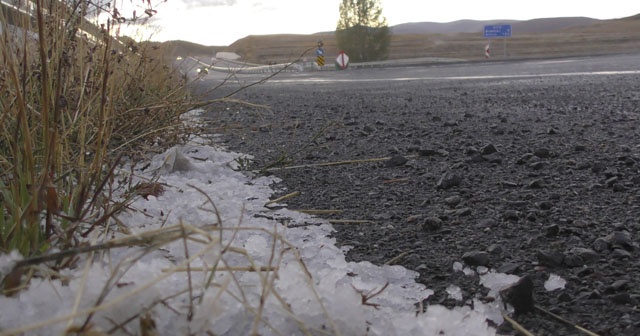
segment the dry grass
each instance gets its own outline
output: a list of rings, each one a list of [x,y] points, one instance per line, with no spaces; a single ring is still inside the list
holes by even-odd
[[[0,201],[0,253],[16,249],[26,256],[41,254],[51,247],[68,248],[76,244],[76,234],[81,232],[84,237],[92,230],[105,224],[123,205],[110,202],[113,189],[113,170],[123,156],[132,160],[139,158],[152,146],[165,146],[183,141],[188,134],[178,117],[193,103],[186,88],[184,79],[165,62],[163,48],[147,48],[129,39],[117,37],[117,27],[108,24],[99,28],[89,22],[91,5],[85,2],[71,3],[52,2],[48,8],[34,8],[32,18],[9,11],[0,12],[2,25],[0,64]],[[26,8],[27,3],[17,4]]]
[[[265,327],[279,333],[264,317],[265,303],[275,300],[286,317],[293,320],[303,334],[318,334],[299,320],[274,286],[283,257],[297,261],[306,285],[323,306],[310,275],[295,248],[278,233],[258,228],[224,227],[213,202],[209,200],[218,221],[202,228],[182,223],[132,236],[117,217],[137,198],[163,194],[163,187],[154,181],[132,184],[132,178],[118,171],[125,159],[131,163],[146,159],[145,155],[182,143],[196,130],[181,121],[180,116],[193,108],[213,103],[191,98],[186,79],[171,66],[174,51],[168,46],[137,42],[118,36],[116,27],[111,24],[98,28],[85,19],[91,3],[80,1],[68,8],[67,3],[51,2],[49,8],[35,8],[33,18],[0,10],[1,38],[0,69],[0,254],[16,250],[26,258],[16,264],[10,274],[0,274],[4,295],[9,296],[27,288],[34,278],[67,282],[72,280],[60,270],[81,267],[81,288],[75,295],[73,310],[62,316],[33,322],[16,330],[1,330],[2,334],[18,334],[62,324],[66,325],[67,334],[104,334],[93,327],[96,317],[178,273],[186,273],[186,284],[121,321],[115,321],[109,333],[126,333],[136,321],[141,334],[152,334],[155,323],[149,313],[159,306],[167,306],[189,322],[197,309],[204,309],[203,314],[212,314],[206,305],[201,308],[205,290],[219,293],[208,304],[216,304],[224,295],[240,302],[254,319],[251,323],[252,334]],[[185,261],[165,270],[161,276],[151,279],[140,279],[140,284],[121,295],[112,295],[122,284],[121,280],[142,258],[166,245],[183,244]],[[91,306],[81,305],[86,288],[97,285],[88,283],[89,274],[96,260],[110,260],[110,253],[125,249],[132,255],[111,266],[112,273]],[[234,239],[241,231],[258,231],[272,243],[268,264],[258,264]],[[245,272],[257,273],[261,287],[259,300],[255,301],[247,294],[239,278]],[[214,260],[208,259],[210,267],[191,267],[191,263],[206,254],[217,255]],[[325,307],[321,307],[328,329],[320,333],[338,334]],[[187,308],[171,300],[186,297]],[[197,253],[189,253],[194,246],[200,246]],[[82,33],[95,32],[95,37]]]

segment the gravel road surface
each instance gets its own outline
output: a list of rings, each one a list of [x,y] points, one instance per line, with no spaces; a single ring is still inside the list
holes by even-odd
[[[234,97],[251,103],[269,105],[269,109],[238,104],[212,105],[208,114],[229,149],[255,156],[248,169],[308,165],[303,167],[268,171],[282,179],[277,197],[298,190],[300,195],[286,201],[290,209],[320,209],[337,211],[319,216],[335,221],[337,245],[348,247],[348,260],[398,264],[421,273],[417,280],[436,292],[426,301],[450,306],[470,304],[473,298],[491,300],[478,278],[454,269],[454,265],[492,268],[532,280],[534,304],[600,335],[640,335],[640,123],[640,55],[623,58],[567,59],[493,64],[482,73],[480,65],[451,65],[359,70],[325,73],[282,74],[265,83],[248,88]],[[525,302],[515,319],[536,335],[578,335],[579,331],[526,304],[527,289],[522,293],[505,293],[506,298]],[[567,281],[564,289],[549,291],[543,285],[552,273]],[[460,288],[463,300],[452,299],[446,290],[451,284]],[[503,334],[516,334],[505,324],[499,328]],[[513,71],[509,74],[495,73],[507,67]],[[589,68],[566,68],[580,64]],[[203,87],[215,81],[202,80]]]

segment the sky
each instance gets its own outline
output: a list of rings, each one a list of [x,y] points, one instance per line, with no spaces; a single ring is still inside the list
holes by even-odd
[[[157,12],[147,28],[127,34],[137,39],[158,41],[177,40],[185,40],[205,45],[224,46],[249,35],[279,34],[283,33],[306,34],[334,30],[339,17],[339,8],[341,0],[162,0],[148,0]],[[390,26],[410,22],[449,22],[463,19],[486,20],[502,19],[519,20],[554,17],[581,16],[599,19],[608,19],[626,17],[640,13],[640,1],[622,0],[597,1],[593,0],[575,1],[542,0],[526,1],[500,0],[485,1],[471,0],[449,1],[407,0],[380,0],[383,12]],[[137,13],[143,12],[145,0],[116,0],[117,6],[125,6],[125,10],[120,11],[125,15],[131,12],[131,2],[138,7]]]

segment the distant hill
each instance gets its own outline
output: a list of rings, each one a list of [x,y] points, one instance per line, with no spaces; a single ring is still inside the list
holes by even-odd
[[[391,27],[392,33],[389,59],[428,57],[459,58],[469,60],[484,59],[484,46],[488,43],[502,43],[502,39],[487,40],[482,35],[484,25],[505,24],[512,24],[513,36],[508,39],[508,49],[500,50],[502,57],[547,57],[635,51],[640,50],[640,14],[625,18],[608,20],[600,20],[584,17],[543,18],[523,21],[513,20],[461,20],[447,23],[421,22],[400,24]],[[218,51],[236,52],[245,62],[267,64],[294,61],[298,59],[309,61],[315,60],[314,50],[318,40],[323,40],[325,55],[331,57],[339,52],[333,31],[305,35],[288,34],[270,35],[252,35],[238,40],[228,46],[204,46],[182,41],[164,42],[171,45],[175,55],[211,56]]]
[[[393,34],[442,34],[471,33],[482,32],[485,25],[511,24],[513,33],[543,33],[573,27],[587,26],[602,21],[600,20],[584,17],[563,17],[561,18],[552,18],[536,19],[524,21],[512,20],[486,20],[482,21],[476,20],[461,20],[445,23],[428,22],[406,23],[393,26],[391,28]]]
[[[186,41],[180,40],[175,40],[173,41],[167,41],[162,43],[164,48],[170,52],[173,57],[178,56],[197,56],[207,55],[212,56],[218,51],[222,51],[228,47],[224,46],[206,46]]]

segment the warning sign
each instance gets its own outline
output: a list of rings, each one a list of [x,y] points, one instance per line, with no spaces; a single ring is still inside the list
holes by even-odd
[[[318,55],[317,58],[316,63],[320,66],[324,66],[325,64],[325,59],[323,55]]]
[[[336,64],[339,69],[343,70],[347,68],[348,67],[349,59],[348,55],[343,51],[341,51],[336,59]]]

